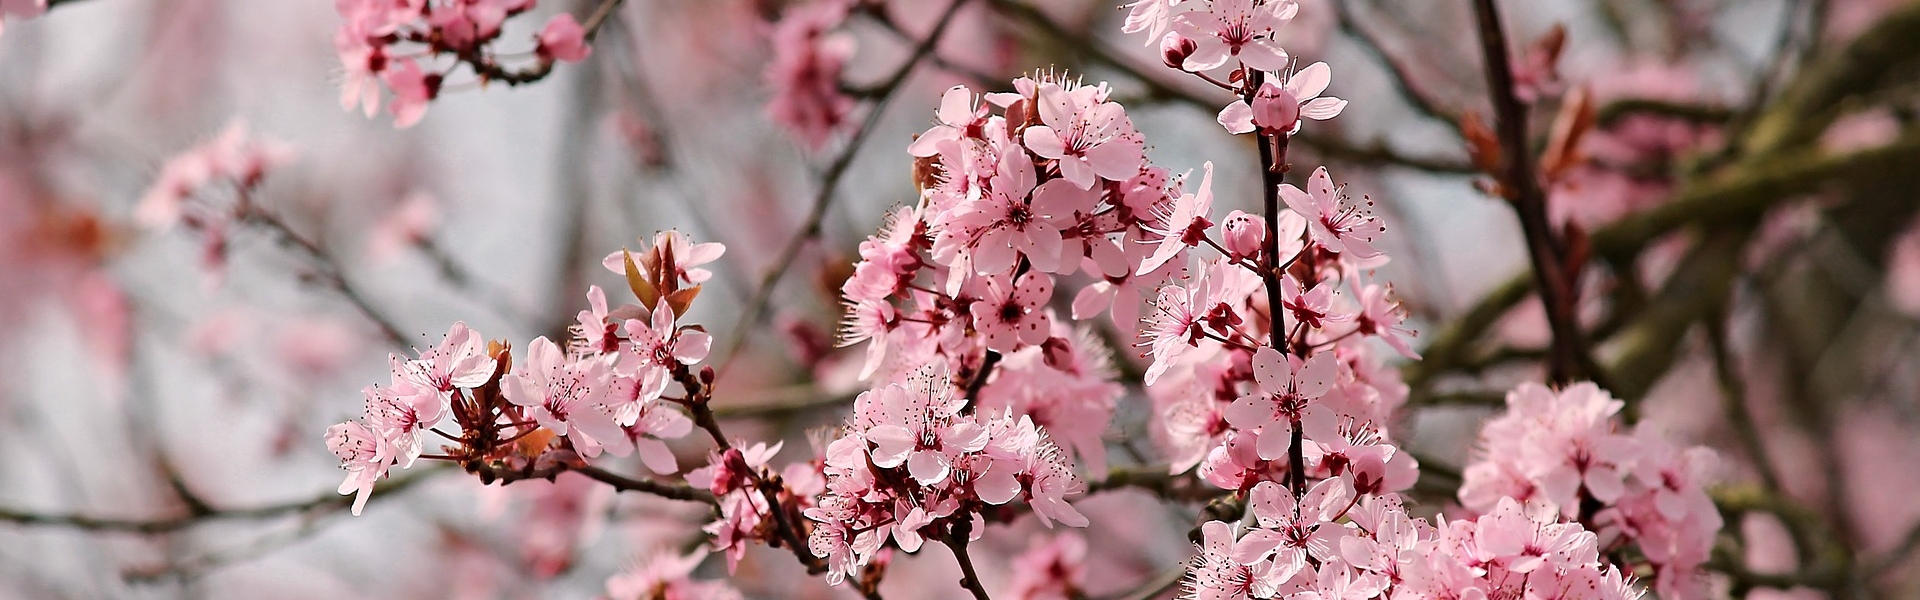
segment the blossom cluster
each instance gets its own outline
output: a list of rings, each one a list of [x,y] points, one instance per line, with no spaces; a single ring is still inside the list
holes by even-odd
[[[235,222],[247,218],[255,208],[251,193],[271,171],[288,163],[295,157],[292,148],[280,141],[252,134],[244,122],[235,120],[216,136],[169,159],[162,167],[159,175],[136,204],[134,218],[143,227],[162,230],[180,224],[199,235],[201,243],[201,266],[210,283],[218,283],[225,271],[229,235]]]
[[[1633,544],[1657,572],[1655,587],[1662,598],[1699,598],[1708,595],[1703,571],[1723,520],[1705,489],[1717,460],[1713,451],[1705,447],[1679,448],[1645,423],[1630,433],[1622,432],[1618,414],[1624,404],[1592,383],[1579,383],[1558,392],[1527,382],[1507,395],[1507,411],[1483,425],[1475,460],[1465,468],[1459,499],[1470,510],[1487,511],[1510,499],[1526,502],[1562,519],[1590,524],[1611,547]]]
[[[463,64],[469,66],[479,81],[502,80],[513,84],[518,73],[505,70],[493,45],[502,37],[505,21],[535,8],[536,0],[340,0],[334,3],[343,21],[335,36],[335,47],[345,71],[341,100],[344,109],[362,108],[369,118],[379,109],[382,85],[392,94],[388,106],[396,127],[410,127],[422,118],[428,103],[438,96],[447,77]],[[570,14],[562,12],[549,18],[533,40],[534,68],[543,73],[556,62],[580,62],[592,52],[586,41],[591,32]]]
[[[982,511],[1022,497],[1043,523],[1083,527],[1089,522],[1065,498],[1080,491],[1081,483],[1061,451],[1029,417],[1015,417],[1009,412],[971,411],[968,399],[954,395],[952,382],[934,366],[923,367],[907,383],[894,383],[859,395],[843,435],[827,446],[825,463],[826,493],[804,514],[816,522],[809,544],[814,555],[828,559],[828,582],[837,584],[870,563],[889,539],[903,552],[917,552],[928,538],[974,540],[985,530]]]
[[[1344,488],[1321,483],[1299,498],[1278,484],[1263,481],[1248,494],[1251,523],[1208,522],[1202,526],[1203,538],[1188,581],[1188,596],[1208,600],[1283,598],[1303,600],[1389,598],[1553,598],[1606,600],[1630,600],[1642,596],[1626,573],[1601,561],[1597,537],[1577,523],[1563,523],[1507,497],[1491,512],[1473,520],[1411,519],[1397,494],[1351,496]]]
[[[822,147],[845,123],[855,101],[843,91],[840,77],[854,50],[854,42],[849,34],[833,31],[847,18],[850,7],[846,0],[817,0],[788,8],[772,26],[770,38],[773,58],[766,68],[764,77],[772,95],[767,104],[768,115],[773,122],[785,128],[805,146],[815,149]]]
[[[664,475],[679,471],[675,456],[662,440],[685,436],[693,424],[666,396],[671,381],[693,378],[689,367],[705,359],[712,340],[700,326],[677,323],[708,273],[695,265],[718,257],[725,249],[716,244],[694,244],[679,232],[662,232],[637,260],[628,252],[617,253],[639,303],[609,308],[604,292],[596,286],[588,290],[589,309],[580,312],[574,336],[564,346],[541,336],[529,343],[524,361],[515,367],[509,347],[486,339],[462,323],[456,323],[441,342],[411,358],[390,356],[390,384],[366,388],[363,417],[330,427],[326,441],[348,474],[340,493],[358,493],[353,511],[359,514],[374,484],[394,466],[406,468],[422,457],[428,431],[458,443],[432,454],[490,478],[543,473],[601,455],[637,455],[649,469]],[[451,422],[457,432],[436,429]]]

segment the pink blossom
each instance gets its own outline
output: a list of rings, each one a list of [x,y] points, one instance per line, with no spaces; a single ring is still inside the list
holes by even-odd
[[[673,264],[672,275],[685,284],[702,284],[713,276],[710,270],[696,267],[716,261],[725,254],[726,246],[717,242],[694,243],[690,236],[677,230],[659,231],[643,250],[631,253],[625,250],[611,253],[602,259],[603,267],[616,274],[624,275],[627,257],[631,255],[643,278],[652,281],[665,278],[663,274],[652,273],[653,265]]]
[[[496,360],[488,354],[484,338],[461,322],[455,322],[440,344],[419,353],[418,359],[406,360],[396,356],[390,356],[391,367],[395,380],[408,382],[420,393],[435,394],[444,403],[456,389],[473,389],[485,384],[491,379],[497,365]]]
[[[1235,100],[1219,113],[1217,121],[1231,133],[1239,134],[1250,133],[1257,129],[1269,135],[1290,135],[1299,129],[1301,117],[1324,121],[1338,116],[1346,107],[1348,101],[1332,97],[1318,97],[1330,82],[1330,68],[1323,62],[1317,62],[1288,77],[1281,87],[1270,82],[1264,83],[1256,92],[1251,106],[1243,99]]]
[[[529,344],[525,367],[503,377],[502,390],[509,403],[529,408],[538,425],[563,436],[575,431],[601,442],[624,438],[624,433],[600,407],[607,389],[607,370],[605,361],[594,359],[571,359],[555,344],[543,336]]]
[[[919,157],[929,157],[953,150],[953,146],[971,138],[983,138],[981,130],[987,123],[989,114],[986,107],[977,104],[973,92],[964,85],[955,85],[943,94],[940,105],[936,113],[938,124],[917,137],[908,147],[908,154]]]
[[[679,366],[696,364],[706,358],[711,348],[712,338],[704,330],[696,327],[681,328],[676,325],[674,312],[663,297],[652,310],[648,320],[628,319],[623,325],[630,344],[620,362],[620,371],[633,374],[641,383],[642,396],[655,399],[664,389],[674,369]]]
[[[1096,88],[1081,87],[1071,91],[1054,82],[1043,82],[1037,88],[1037,111],[1043,124],[1029,127],[1023,133],[1024,145],[1039,157],[1057,160],[1062,177],[1082,189],[1091,189],[1097,179],[1123,181],[1139,173],[1144,161],[1144,142],[1119,104],[1102,100],[1094,96]]]
[[[946,480],[955,461],[961,454],[980,451],[988,442],[986,429],[975,423],[955,419],[968,400],[951,396],[947,387],[932,389],[891,386],[879,392],[876,409],[886,414],[900,416],[866,430],[865,438],[874,445],[870,455],[875,466],[890,468],[906,464],[914,479],[923,485],[934,485]]]
[[[1027,551],[1012,558],[1012,579],[1007,596],[1014,600],[1069,600],[1083,596],[1087,578],[1087,544],[1084,538],[1074,533],[1063,533],[1048,537],[1034,537]]]
[[[1333,411],[1314,401],[1326,395],[1335,382],[1338,362],[1330,352],[1322,352],[1304,360],[1294,355],[1283,356],[1275,349],[1263,346],[1253,356],[1253,370],[1261,393],[1244,395],[1225,411],[1227,420],[1240,429],[1263,429],[1258,449],[1260,458],[1269,460],[1286,455],[1290,442],[1289,428],[1297,426],[1305,429],[1309,438],[1319,438],[1332,432]],[[1276,429],[1270,427],[1277,424],[1287,426]]]
[[[830,0],[822,0],[788,9],[774,26],[772,34],[773,60],[765,70],[765,79],[774,92],[766,109],[774,122],[788,129],[807,147],[818,149],[845,123],[854,101],[841,92],[840,75],[854,48],[852,37],[828,32],[846,18],[846,3]]]
[[[550,18],[537,37],[536,53],[544,60],[558,60],[563,62],[576,63],[582,61],[591,54],[591,46],[587,44],[586,31],[571,14],[562,12]]]
[[[987,280],[987,294],[972,307],[974,328],[985,337],[986,347],[1003,352],[1011,351],[1023,344],[1036,345],[1045,341],[1051,332],[1051,319],[1044,305],[1051,298],[1053,286],[1052,278],[1044,273],[1028,272],[1018,278],[1011,287],[995,279]]]
[[[1265,223],[1258,216],[1234,209],[1222,223],[1223,235],[1223,245],[1234,259],[1254,260],[1263,252],[1267,234]]]
[[[394,95],[388,109],[394,118],[394,125],[398,128],[408,128],[418,123],[424,115],[428,103],[438,95],[442,79],[442,75],[424,73],[412,59],[403,58],[394,61],[391,67],[381,73],[382,79]]]
[[[326,438],[329,449],[341,462],[341,469],[348,471],[348,476],[337,489],[340,494],[356,494],[351,514],[360,515],[376,481],[385,476],[393,460],[393,449],[383,436],[377,434],[361,422],[354,421],[334,425],[328,429]]]
[[[696,550],[684,555],[663,551],[606,580],[607,600],[738,600],[744,598],[739,591],[722,581],[698,581],[691,579],[692,573],[705,558],[706,550]]]
[[[1288,55],[1271,37],[1272,31],[1292,19],[1299,7],[1291,0],[1260,2],[1253,0],[1213,0],[1207,9],[1182,13],[1174,17],[1173,30],[1197,42],[1197,49],[1182,65],[1185,70],[1196,72],[1207,71],[1224,65],[1230,60],[1237,59],[1249,67],[1264,71],[1276,71],[1286,68]]]
[[[1150,225],[1145,229],[1162,237],[1155,246],[1154,253],[1139,265],[1134,273],[1144,274],[1155,270],[1172,259],[1187,247],[1196,246],[1207,240],[1207,231],[1214,225],[1208,218],[1213,199],[1212,186],[1213,164],[1209,161],[1203,164],[1204,175],[1195,194],[1182,194],[1173,204],[1171,210],[1163,212],[1156,206],[1157,225]]]
[[[363,390],[366,400],[364,421],[370,429],[388,442],[392,449],[395,459],[402,468],[408,468],[422,452],[422,438],[427,430],[432,429],[445,417],[446,407],[434,394],[420,394],[405,382],[396,381],[393,386],[387,388],[369,387]]]
[[[976,272],[982,274],[1003,273],[1014,266],[1017,256],[1026,255],[1034,269],[1043,272],[1057,272],[1076,263],[1062,261],[1062,230],[1072,226],[1078,214],[1092,213],[1097,196],[1062,179],[1055,179],[1035,187],[1035,175],[1032,161],[1024,151],[1012,148],[1002,154],[1000,167],[978,199],[965,202],[949,213],[947,226],[972,232],[972,260]]]
[[[1303,191],[1290,184],[1282,184],[1280,195],[1290,209],[1306,217],[1311,228],[1314,240],[1333,252],[1350,255],[1358,259],[1372,258],[1383,254],[1371,245],[1374,239],[1384,231],[1384,226],[1363,208],[1345,204],[1343,191],[1333,185],[1325,167],[1319,167],[1309,178],[1308,191]]]
[[[1354,318],[1361,334],[1379,337],[1397,352],[1408,359],[1418,360],[1421,356],[1412,349],[1407,339],[1416,334],[1403,325],[1405,315],[1399,304],[1390,298],[1391,289],[1377,284],[1368,284],[1359,291],[1358,298],[1362,310]]]

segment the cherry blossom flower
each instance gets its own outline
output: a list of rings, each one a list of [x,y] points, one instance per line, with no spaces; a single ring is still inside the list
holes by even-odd
[[[438,345],[420,353],[417,359],[406,360],[396,356],[390,357],[394,378],[412,385],[419,393],[436,395],[440,402],[446,402],[455,389],[473,389],[485,384],[492,378],[498,363],[488,354],[484,338],[461,322],[456,322]]]
[[[1383,254],[1371,245],[1374,239],[1385,230],[1378,220],[1361,208],[1343,203],[1343,192],[1335,187],[1325,167],[1319,167],[1309,178],[1308,191],[1303,191],[1290,184],[1283,184],[1279,193],[1287,206],[1307,219],[1315,241],[1335,253],[1349,254],[1358,259],[1372,258]]]
[[[396,382],[393,386],[385,388],[369,387],[362,391],[366,398],[365,421],[369,428],[386,440],[392,448],[395,459],[402,468],[408,468],[422,452],[422,438],[426,430],[433,428],[446,416],[446,406],[433,394],[420,394],[405,382]]]
[[[1187,247],[1197,246],[1206,240],[1207,230],[1214,225],[1208,218],[1213,200],[1212,186],[1213,166],[1210,161],[1203,164],[1203,177],[1195,193],[1181,195],[1173,204],[1170,210],[1163,212],[1156,211],[1157,224],[1148,226],[1147,230],[1161,236],[1151,256],[1141,263],[1135,272],[1141,274],[1153,271],[1171,260]]]
[[[587,44],[585,30],[569,12],[552,16],[537,36],[536,54],[544,60],[550,61],[555,60],[572,63],[583,61],[591,52],[591,46]]]
[[[626,258],[630,253],[642,276],[651,282],[663,281],[669,276],[684,284],[702,284],[713,276],[710,270],[697,267],[717,260],[725,254],[726,246],[717,242],[694,243],[690,236],[677,230],[659,231],[642,251],[629,253],[625,250],[611,253],[601,260],[603,267],[616,274],[624,275]],[[671,271],[659,273],[654,272],[662,269]]]
[[[1272,31],[1292,19],[1299,7],[1291,0],[1260,1],[1256,0],[1212,0],[1208,9],[1185,12],[1173,17],[1173,30],[1196,42],[1197,47],[1182,66],[1186,71],[1201,72],[1219,67],[1234,59],[1252,68],[1264,71],[1276,71],[1286,68],[1288,55],[1271,37]]]
[[[1348,103],[1340,98],[1318,96],[1330,82],[1330,68],[1323,62],[1316,62],[1286,78],[1284,85],[1277,86],[1271,82],[1264,83],[1256,92],[1251,106],[1243,99],[1235,100],[1218,114],[1217,120],[1229,133],[1244,134],[1257,130],[1270,135],[1289,135],[1298,131],[1302,117],[1324,121],[1338,116]]]
[[[1144,142],[1119,104],[1095,99],[1091,88],[1083,87],[1070,91],[1055,82],[1042,82],[1037,89],[1037,111],[1043,124],[1029,127],[1023,133],[1024,145],[1039,157],[1057,160],[1062,177],[1082,189],[1091,189],[1098,178],[1121,182],[1138,174],[1144,161]]]
[[[1389,298],[1392,289],[1376,284],[1369,284],[1358,291],[1358,299],[1362,310],[1354,317],[1360,333],[1380,338],[1401,355],[1409,359],[1418,360],[1421,356],[1411,348],[1408,339],[1416,333],[1403,326],[1405,315],[1398,303]]]
[[[1026,256],[1034,268],[1042,272],[1057,272],[1062,268],[1062,229],[1072,226],[1076,214],[1091,213],[1098,196],[1059,178],[1035,187],[1035,175],[1030,156],[1015,147],[1001,155],[1000,167],[979,199],[963,203],[948,215],[948,226],[973,232],[972,255],[974,267],[979,274],[1003,273],[1014,266],[1018,255]]]
[[[1292,355],[1284,356],[1273,348],[1262,346],[1253,356],[1253,370],[1261,393],[1244,395],[1225,411],[1228,422],[1242,429],[1263,429],[1258,450],[1260,458],[1269,460],[1286,455],[1291,441],[1285,430],[1265,429],[1277,424],[1302,427],[1310,438],[1319,438],[1332,433],[1334,414],[1323,405],[1313,402],[1327,394],[1335,382],[1338,362],[1331,353],[1322,352],[1304,360]]]
[[[706,359],[711,347],[711,336],[697,327],[682,328],[676,325],[676,316],[664,297],[652,310],[648,320],[628,319],[623,325],[630,343],[621,363],[621,369],[634,375],[641,383],[644,397],[657,398],[671,377],[673,369],[680,365],[691,365]]]
[[[1122,28],[1122,32],[1129,33],[1147,32],[1147,44],[1151,45],[1160,40],[1171,25],[1174,18],[1173,9],[1183,0],[1136,0],[1125,7],[1130,9]]]
[[[424,73],[415,61],[409,58],[393,60],[390,67],[381,73],[381,78],[394,95],[389,105],[389,112],[393,115],[395,127],[405,129],[417,124],[423,117],[428,103],[438,96],[442,75]]]
[[[376,481],[385,476],[393,460],[393,449],[384,436],[379,435],[362,423],[354,421],[334,425],[328,429],[326,438],[329,449],[341,462],[341,469],[348,471],[348,476],[339,487],[338,492],[343,495],[350,494],[356,495],[351,511],[356,516],[360,515]]]
[[[663,551],[606,580],[607,600],[739,600],[745,596],[723,581],[698,581],[691,579],[692,573],[705,558],[706,550],[697,550],[681,555]]]
[[[504,376],[501,389],[509,403],[529,408],[538,425],[563,436],[573,432],[582,433],[600,442],[625,438],[624,433],[608,414],[599,408],[607,388],[607,372],[605,361],[595,359],[571,360],[556,344],[544,337],[538,337],[529,345],[525,368]]]
[[[973,92],[964,85],[955,85],[943,94],[940,105],[936,113],[938,124],[917,137],[908,147],[908,154],[918,157],[929,157],[952,151],[953,146],[969,139],[977,139],[983,136],[981,130],[987,123],[989,114],[985,106],[978,105]]]
[[[1088,547],[1084,538],[1074,533],[1062,533],[1048,537],[1035,537],[1029,549],[1013,558],[1011,566],[1012,576],[1007,597],[1017,600],[1068,600],[1083,596],[1087,578],[1087,560]]]
[[[773,121],[791,131],[805,146],[815,149],[821,148],[844,123],[854,102],[841,91],[839,76],[854,49],[852,38],[842,34],[834,34],[829,31],[846,19],[846,3],[830,0],[824,0],[788,9],[774,26],[772,34],[773,60],[766,69],[765,79],[774,92],[766,109]]]
[[[1051,332],[1051,319],[1044,305],[1051,296],[1053,287],[1052,277],[1038,272],[1029,272],[1019,277],[1011,288],[995,279],[988,279],[986,296],[975,303],[972,309],[975,329],[984,336],[987,347],[1002,352],[1010,351],[1022,344],[1035,345],[1044,342]]]
[[[967,403],[967,399],[951,397],[948,389],[912,389],[905,387],[890,386],[879,393],[877,410],[900,417],[867,429],[865,437],[874,444],[871,455],[874,466],[889,468],[906,464],[913,478],[923,485],[934,485],[946,480],[955,461],[961,454],[980,451],[988,442],[986,429],[976,423],[954,419]]]

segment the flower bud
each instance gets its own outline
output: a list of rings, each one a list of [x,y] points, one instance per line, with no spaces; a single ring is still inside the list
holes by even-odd
[[[1224,235],[1224,247],[1237,259],[1252,259],[1258,256],[1264,244],[1267,233],[1264,223],[1258,218],[1242,211],[1237,210],[1229,214],[1223,225]]]
[[[1164,64],[1171,68],[1181,69],[1184,62],[1197,48],[1197,44],[1192,40],[1173,32],[1169,32],[1161,39],[1160,48]]]
[[[1252,105],[1254,123],[1266,131],[1285,133],[1292,132],[1297,126],[1300,116],[1300,102],[1294,95],[1283,88],[1268,82],[1256,93]]]

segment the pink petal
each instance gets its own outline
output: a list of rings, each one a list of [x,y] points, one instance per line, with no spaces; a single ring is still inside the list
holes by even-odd
[[[1218,114],[1217,122],[1230,133],[1235,134],[1251,133],[1254,129],[1251,107],[1243,100],[1237,100],[1223,108]]]
[[[1027,128],[1022,137],[1027,148],[1043,158],[1060,159],[1065,156],[1065,144],[1056,131],[1050,127],[1042,126],[1035,126]]]
[[[1315,98],[1323,92],[1330,83],[1331,71],[1327,64],[1323,62],[1317,62],[1296,72],[1286,81],[1284,88],[1296,98],[1302,100]]]
[[[1310,101],[1302,105],[1300,109],[1301,115],[1314,120],[1326,120],[1338,116],[1348,104],[1346,100],[1330,97],[1322,97]]]

